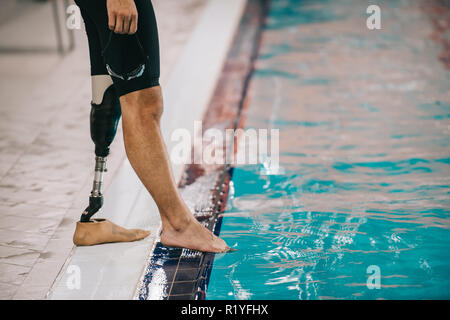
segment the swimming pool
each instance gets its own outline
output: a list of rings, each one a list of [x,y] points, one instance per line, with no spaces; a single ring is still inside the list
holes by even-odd
[[[440,48],[429,36],[433,30],[427,16],[414,1],[381,1],[383,30],[369,31],[365,26],[365,4],[349,0],[331,1],[317,1],[273,0],[248,93],[249,103],[244,115],[246,128],[278,128],[280,132],[280,163],[284,173],[275,175],[265,172],[263,164],[235,166],[226,207],[219,235],[239,251],[215,257],[206,295],[206,299],[399,299],[450,298],[450,249],[449,186],[450,161],[449,150],[450,119],[449,72],[437,58]],[[371,289],[366,285],[374,265],[380,272],[380,289]]]

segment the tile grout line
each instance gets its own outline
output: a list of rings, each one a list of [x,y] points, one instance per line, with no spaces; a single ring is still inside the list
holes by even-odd
[[[171,286],[167,297],[169,298],[171,294],[174,282],[177,272],[178,271],[181,260],[181,254],[180,257],[179,256],[177,266],[175,271],[171,282]]]

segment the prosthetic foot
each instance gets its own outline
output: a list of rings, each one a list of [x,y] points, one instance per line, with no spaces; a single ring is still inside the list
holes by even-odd
[[[77,222],[76,229],[73,240],[76,245],[81,246],[87,246],[104,243],[117,242],[129,242],[139,240],[147,237],[150,233],[149,231],[138,229],[126,229],[117,225],[106,219],[93,219],[88,222]]]
[[[93,186],[89,200],[89,205],[82,214],[80,220],[77,224],[73,239],[74,244],[79,246],[115,242],[128,242],[143,239],[151,233],[148,231],[136,229],[126,229],[117,225],[110,221],[105,219],[90,219],[94,214],[99,211],[103,204],[103,196],[101,192],[103,177],[103,172],[106,172],[106,158],[109,153],[109,147],[115,136],[119,120],[121,116],[120,104],[114,88],[111,84],[104,92],[102,101],[98,104],[92,102],[90,118],[90,127],[91,137],[95,145],[95,172]]]

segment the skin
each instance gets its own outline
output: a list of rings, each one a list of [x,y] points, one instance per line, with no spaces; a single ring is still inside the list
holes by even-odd
[[[134,0],[107,0],[108,23],[110,30],[114,30],[115,33],[122,34],[133,34],[137,31],[138,15]]]
[[[162,136],[160,128],[160,121],[163,111],[163,105],[161,89],[159,86],[132,92],[121,97],[120,101],[122,109],[122,120],[124,139],[127,156],[138,176],[154,199],[158,207],[162,222],[161,243],[167,246],[181,247],[208,252],[225,252],[230,249],[222,239],[216,236],[197,221],[181,197],[174,180],[168,155]],[[138,16],[134,0],[107,0],[107,5],[110,29],[117,33],[124,34],[134,34],[137,29]],[[130,238],[136,239],[134,233],[130,232]]]

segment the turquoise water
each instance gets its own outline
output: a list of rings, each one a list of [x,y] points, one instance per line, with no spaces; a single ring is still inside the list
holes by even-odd
[[[449,73],[426,48],[435,45],[428,39],[414,38],[414,28],[428,27],[428,21],[419,14],[404,17],[391,11],[409,3],[404,1],[387,8],[384,33],[371,38],[372,45],[366,45],[364,31],[352,26],[365,8],[352,5],[352,1],[273,1],[255,73],[249,89],[249,106],[246,112],[246,128],[278,128],[280,132],[280,164],[284,172],[276,175],[265,172],[263,164],[235,166],[220,234],[237,251],[230,254],[216,255],[206,295],[206,299],[411,299],[450,298],[450,155],[449,136],[450,120]],[[380,270],[380,288],[370,289],[367,285],[372,265]],[[386,50],[380,45],[387,39],[398,39],[394,50]],[[354,52],[355,39],[359,39],[361,51]],[[406,23],[411,23],[411,33],[405,32]],[[383,64],[374,63],[382,54]],[[335,61],[342,61],[342,67],[336,67]],[[339,36],[339,45],[334,41]]]

